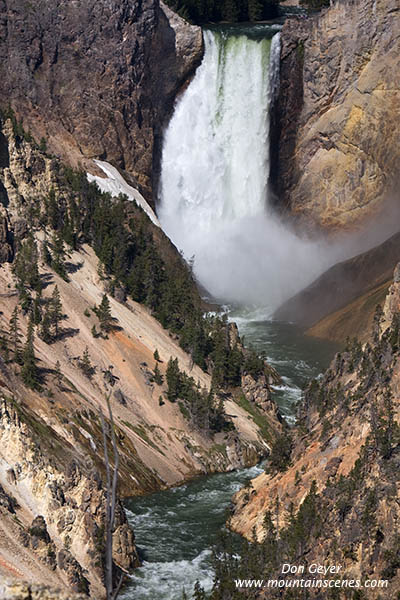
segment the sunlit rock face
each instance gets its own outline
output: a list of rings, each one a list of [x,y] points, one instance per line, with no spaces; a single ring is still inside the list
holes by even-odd
[[[287,21],[282,32],[281,77],[280,97],[277,104],[275,137],[277,141],[276,166],[274,182],[282,203],[293,213],[308,221],[327,228],[351,227],[377,212],[387,196],[391,197],[400,165],[400,147],[398,143],[398,132],[400,97],[400,13],[397,0],[359,0],[351,3],[340,0],[330,8],[311,18]]]
[[[188,25],[154,0],[135,2],[128,0],[95,0],[68,2],[62,0],[28,3],[23,0],[0,0],[0,107],[5,108],[10,104],[38,142],[44,137],[49,150],[73,164],[80,164],[90,158],[107,159],[130,173],[149,199],[151,195],[154,141],[166,118],[179,88],[196,67],[202,55],[202,36],[199,28]]]

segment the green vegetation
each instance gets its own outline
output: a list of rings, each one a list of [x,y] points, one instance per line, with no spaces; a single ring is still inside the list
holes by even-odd
[[[320,10],[324,8],[331,6],[329,0],[300,0],[300,5],[307,8],[311,10]]]
[[[203,430],[211,432],[228,431],[233,428],[233,424],[226,419],[222,400],[216,400],[213,390],[209,392],[205,389],[201,389],[200,384],[196,384],[193,378],[180,371],[177,357],[174,359],[171,357],[168,363],[166,374],[166,380],[168,388],[167,393],[167,397],[170,402],[177,402],[179,399],[179,406],[182,413],[185,417],[191,421],[193,425]]]
[[[64,317],[59,290],[57,284],[54,288],[51,296],[44,305],[43,311],[40,304],[38,308],[39,313],[38,315],[37,324],[40,323],[39,336],[43,341],[49,344],[58,339],[60,334],[60,324]]]
[[[23,126],[22,120],[18,120],[10,104],[6,109],[2,109],[0,112],[0,116],[3,120],[10,119],[12,124],[14,136],[15,136],[17,144],[18,144],[23,140],[29,143],[38,147],[35,142],[30,132],[26,131]]]
[[[199,24],[214,22],[236,22],[257,21],[274,18],[278,15],[278,0],[166,0],[166,3],[174,10],[184,18],[194,23]]]
[[[102,300],[99,306],[93,308],[93,312],[97,315],[100,325],[100,330],[106,334],[110,332],[113,328],[113,324],[114,320],[111,313],[111,308],[109,300],[106,294],[103,294]],[[94,333],[92,332],[95,337]]]
[[[154,370],[154,378],[153,376],[154,382],[158,385],[162,385],[163,381],[163,377],[159,368],[158,364],[156,362]]]
[[[290,463],[291,454],[292,448],[292,442],[291,438],[290,433],[285,431],[281,434],[277,436],[273,443],[271,448],[271,452],[269,458],[269,466],[272,471],[285,471],[288,467]]]
[[[268,441],[272,440],[271,431],[268,422],[264,414],[261,413],[254,404],[250,403],[242,393],[237,400],[238,405],[242,408],[248,413],[259,428],[262,436]]]
[[[22,354],[21,376],[23,381],[26,386],[34,390],[40,389],[40,383],[39,370],[37,366],[33,343],[34,333],[34,324],[31,318],[28,325],[27,338]]]
[[[86,347],[82,356],[78,360],[78,365],[84,374],[88,379],[91,379],[95,372],[95,370],[91,362],[89,354],[88,347]]]

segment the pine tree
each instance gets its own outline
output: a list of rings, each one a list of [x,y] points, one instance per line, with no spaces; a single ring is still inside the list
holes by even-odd
[[[22,362],[21,375],[25,385],[32,389],[39,389],[39,372],[37,367],[33,344],[34,332],[34,324],[32,318],[29,321],[26,341],[22,355]]]
[[[161,362],[159,354],[158,349],[156,349],[153,354],[153,357],[155,361],[160,362]]]
[[[111,308],[109,300],[106,294],[103,294],[102,300],[99,306],[96,310],[97,315],[100,323],[100,327],[102,331],[109,332],[112,328],[113,318],[111,312]]]
[[[59,326],[60,322],[63,318],[63,315],[61,299],[59,291],[57,284],[54,289],[51,297],[49,311],[51,324],[54,328],[55,337],[57,338],[59,334]]]
[[[51,318],[48,307],[47,307],[44,312],[42,316],[41,327],[40,325],[39,336],[46,344],[50,344],[53,339],[51,332]]]
[[[52,240],[52,248],[53,252],[52,259],[52,267],[56,273],[66,281],[68,281],[67,271],[66,269],[65,260],[66,252],[65,254],[64,242],[62,238],[61,233],[55,233]]]
[[[0,353],[3,358],[7,363],[9,359],[9,336],[8,331],[2,328],[0,328]]]
[[[196,581],[194,588],[194,593],[193,600],[206,600],[206,595],[204,590],[200,584],[199,581]]]
[[[222,13],[222,17],[224,21],[233,22],[237,22],[239,15],[239,9],[236,0],[224,0],[223,4]]]
[[[33,302],[32,311],[33,320],[35,325],[39,325],[41,321],[42,317],[41,304],[41,290],[37,293],[35,298]]]
[[[80,359],[78,364],[79,364],[80,369],[81,369],[87,378],[91,379],[91,378],[94,372],[94,369],[91,362],[88,350],[88,347],[86,347],[81,359]]]
[[[21,360],[21,354],[20,339],[21,335],[19,329],[19,325],[18,306],[16,306],[13,311],[9,324],[9,339],[10,349],[13,353],[13,360],[19,364]]]
[[[52,257],[46,240],[45,239],[42,243],[42,257],[43,261],[47,266],[52,267]]]
[[[158,385],[162,385],[163,381],[163,377],[161,373],[157,362],[154,369],[154,382]]]
[[[181,376],[179,368],[178,359],[176,358],[174,359],[171,357],[168,363],[166,373],[166,379],[168,387],[167,397],[170,402],[175,402],[178,398],[180,393],[181,383]]]
[[[263,13],[263,3],[259,0],[248,0],[248,13],[250,21],[256,21],[261,20]]]
[[[38,262],[38,252],[36,243],[32,235],[30,235],[22,244],[18,252],[13,265],[13,272],[17,280],[17,288],[21,294],[22,292],[26,291],[26,287],[39,291],[42,287],[39,273]]]

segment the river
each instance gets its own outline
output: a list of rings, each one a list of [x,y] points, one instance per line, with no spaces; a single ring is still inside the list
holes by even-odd
[[[281,374],[283,383],[274,390],[277,401],[288,423],[293,423],[296,403],[306,382],[326,368],[335,350],[332,345],[305,337],[302,332],[291,324],[274,322],[268,317],[280,303],[309,283],[336,260],[329,244],[300,237],[275,214],[270,202],[268,183],[270,168],[270,113],[279,84],[280,24],[253,26],[218,27],[204,31],[205,52],[203,61],[185,92],[177,101],[173,115],[164,136],[161,166],[160,189],[157,212],[162,228],[187,259],[193,258],[195,276],[215,300],[233,305],[268,307],[260,311],[250,310],[232,311],[229,317],[237,322],[245,342],[266,355],[267,359]],[[183,486],[127,502],[128,517],[135,531],[137,544],[143,555],[143,566],[135,572],[122,597],[126,600],[181,600],[184,587],[190,599],[196,579],[209,591],[213,583],[211,548],[218,532],[224,525],[227,509],[233,495],[247,480],[261,472],[261,466],[240,471],[206,477]]]
[[[135,531],[137,545],[143,554],[143,567],[137,569],[122,596],[123,600],[181,600],[184,587],[189,597],[195,583],[198,579],[206,590],[210,590],[213,583],[213,574],[211,564],[211,548],[219,531],[224,525],[227,510],[233,494],[247,481],[263,471],[259,466],[227,474],[220,474],[202,478],[186,485],[140,498],[127,501],[126,506],[129,520]],[[333,344],[307,337],[296,327],[290,324],[264,320],[256,314],[239,312],[233,315],[247,343],[266,354],[268,361],[278,369],[283,378],[283,384],[275,389],[275,397],[283,413],[290,422],[294,420],[295,406],[301,395],[301,389],[310,378],[316,376],[327,367],[336,349]]]

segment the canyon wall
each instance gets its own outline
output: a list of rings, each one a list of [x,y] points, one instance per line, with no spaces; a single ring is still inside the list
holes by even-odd
[[[329,229],[351,228],[378,212],[387,196],[396,195],[393,189],[399,176],[400,162],[400,147],[398,143],[398,126],[400,114],[400,8],[397,0],[338,0],[328,9],[307,18],[287,19],[282,32],[281,69],[281,88],[274,115],[272,182],[284,209],[300,221]]]
[[[255,536],[262,542],[260,560],[263,576],[282,578],[282,563],[307,566],[313,563],[343,566],[338,578],[358,580],[387,579],[387,588],[367,590],[368,594],[359,597],[393,599],[398,592],[400,583],[399,562],[399,494],[398,479],[400,436],[399,420],[400,416],[399,389],[400,365],[399,339],[400,305],[400,265],[398,265],[382,311],[375,315],[370,342],[364,345],[356,341],[348,343],[344,351],[337,355],[324,375],[309,384],[300,407],[298,426],[293,430],[291,458],[279,471],[271,467],[236,494],[230,524],[233,529],[251,539]],[[291,590],[272,590],[261,592],[256,598],[292,598]],[[324,597],[318,589],[309,589],[311,599]],[[341,588],[335,598],[349,598],[346,590]],[[298,577],[286,575],[292,580]]]
[[[61,206],[64,225],[71,217],[70,206],[86,220],[91,208],[81,209],[75,204],[83,193],[73,185],[80,176],[38,147],[11,117],[0,124],[0,180],[3,186],[0,214],[0,575],[91,594],[95,599],[104,597],[102,560],[104,537],[104,488],[105,468],[100,410],[107,414],[107,396],[111,402],[120,457],[118,495],[134,496],[166,488],[203,474],[227,471],[256,464],[269,450],[275,436],[282,428],[269,385],[276,375],[271,368],[267,377],[243,376],[242,388],[226,390],[218,399],[229,424],[216,432],[194,420],[180,398],[169,401],[166,374],[169,359],[176,359],[181,371],[200,389],[210,391],[212,375],[194,364],[193,357],[179,346],[179,336],[164,328],[151,313],[150,308],[128,298],[126,290],[105,272],[87,238],[64,245],[66,272],[63,277],[45,253],[54,252],[55,233],[48,218],[56,220]],[[126,200],[129,219],[144,231],[143,240],[154,258],[158,250],[183,278],[187,268],[175,248],[141,208]],[[114,562],[126,572],[139,563],[132,534],[123,511],[119,508],[114,535]],[[39,385],[23,384],[23,355],[34,302],[38,313],[33,342]],[[44,322],[57,288],[62,307],[57,336],[44,335]],[[36,257],[28,266],[29,273],[38,268],[36,290],[27,280],[21,287],[19,266],[26,248],[34,243]],[[107,335],[99,331],[98,307],[104,294],[108,294],[113,325]],[[97,211],[106,199],[83,176]],[[235,348],[241,343],[233,324],[227,330],[227,344]],[[191,292],[200,303],[192,278],[185,291],[189,309]],[[11,342],[10,323],[13,313],[18,315],[17,333]],[[81,367],[85,352],[89,361],[86,371]]]
[[[155,140],[159,139],[163,125],[172,108],[178,90],[194,70],[202,56],[202,36],[200,28],[190,26],[156,0],[133,2],[126,0],[79,0],[73,3],[63,0],[35,2],[20,0],[0,0],[0,109],[10,105],[37,141],[44,139],[49,150],[70,164],[94,167],[84,159],[102,158],[127,171],[149,200],[152,196],[153,156],[157,151]]]

